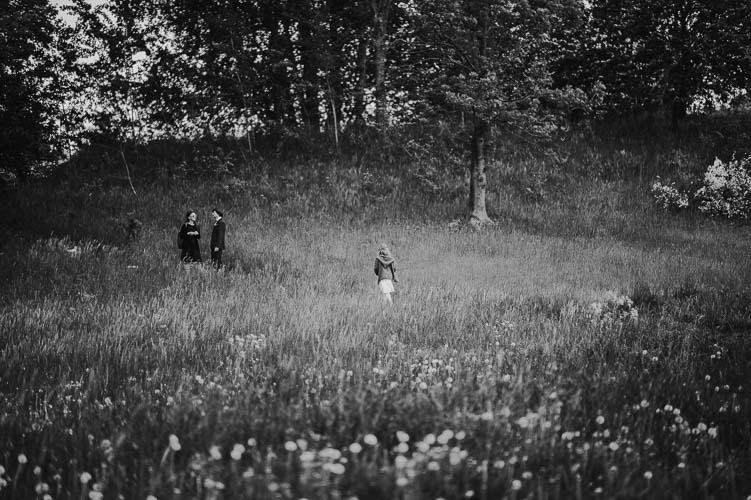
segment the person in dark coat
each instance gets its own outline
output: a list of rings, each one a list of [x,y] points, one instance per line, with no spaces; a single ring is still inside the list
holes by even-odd
[[[225,248],[225,240],[226,226],[223,217],[223,213],[217,209],[215,207],[211,214],[215,221],[212,231],[210,246],[211,258],[212,265],[218,270],[221,269],[222,263],[222,254]]]
[[[200,228],[196,222],[197,218],[196,212],[188,211],[184,222],[180,230],[180,236],[182,244],[181,249],[181,260],[186,263],[202,262],[199,245],[200,233]]]

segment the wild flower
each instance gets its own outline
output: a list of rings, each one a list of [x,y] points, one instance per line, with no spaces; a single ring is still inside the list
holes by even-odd
[[[598,324],[605,324],[615,322],[624,322],[628,321],[633,322],[638,321],[639,317],[639,313],[633,302],[628,296],[609,291],[603,295],[602,300],[593,302],[589,306],[587,312],[593,323]]]
[[[375,446],[378,444],[378,440],[376,436],[372,434],[366,434],[363,438],[363,442],[371,446]]]
[[[718,158],[707,169],[703,178],[703,186],[695,193],[695,197],[701,200],[698,207],[701,212],[714,216],[747,218],[751,210],[751,155],[737,160],[734,155],[729,162],[725,163]]]
[[[245,447],[241,444],[238,443],[233,446],[233,448],[230,453],[231,458],[236,461],[241,460],[242,456],[245,451]]]
[[[449,429],[447,429],[443,431],[437,436],[436,440],[439,444],[443,445],[447,444],[449,440],[451,440],[454,436],[454,432]]]
[[[652,195],[659,205],[665,210],[687,208],[689,205],[689,194],[676,187],[676,182],[664,183],[658,176],[651,186],[650,188]]]
[[[342,455],[340,451],[335,448],[327,447],[319,451],[319,455],[320,457],[331,461],[335,461],[340,459]]]
[[[177,436],[173,434],[172,433],[169,437],[169,446],[171,450],[176,452],[181,450],[181,445]]]

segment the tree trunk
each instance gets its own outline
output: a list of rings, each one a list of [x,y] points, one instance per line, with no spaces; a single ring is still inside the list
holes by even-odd
[[[328,88],[328,94],[327,129],[333,130],[338,127],[340,117],[342,117],[343,73],[342,69],[343,63],[341,54],[343,42],[339,30],[342,21],[341,16],[341,7],[335,0],[328,0],[327,5],[329,18],[327,55],[326,56],[326,80]]]
[[[282,30],[272,19],[269,40],[270,52],[276,54],[277,60],[272,61],[271,79],[272,89],[271,89],[274,120],[278,126],[290,124],[294,124],[294,113],[291,108],[291,101],[289,93],[290,85],[287,66],[289,62],[287,58],[289,41]]]
[[[386,126],[388,122],[386,95],[386,62],[388,17],[391,5],[391,0],[372,0],[372,5],[374,16],[374,52],[375,70],[374,79],[376,107],[376,121],[379,126]]]
[[[320,45],[317,41],[317,26],[310,0],[300,0],[298,5],[299,43],[302,71],[303,89],[301,103],[302,116],[305,123],[317,129],[320,125],[319,98],[320,84],[318,74],[321,64],[319,58]]]
[[[354,118],[354,123],[359,126],[363,125],[366,122],[364,117],[366,108],[365,95],[365,91],[367,83],[367,37],[364,33],[358,45],[357,61],[358,73],[358,81],[356,90],[354,94],[354,104],[353,108]]]
[[[479,120],[475,125],[472,137],[472,168],[470,178],[470,195],[471,211],[469,217],[471,224],[476,225],[492,222],[487,214],[486,207],[486,192],[487,186],[486,171],[485,146],[489,130],[489,126],[487,122],[483,120]]]

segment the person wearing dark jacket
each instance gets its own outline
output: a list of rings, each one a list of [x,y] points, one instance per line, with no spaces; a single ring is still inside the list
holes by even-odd
[[[378,286],[383,295],[385,301],[389,304],[393,303],[391,295],[395,291],[393,283],[398,282],[396,275],[396,266],[395,261],[391,254],[387,245],[383,244],[379,247],[377,256],[374,265],[374,271],[378,278]]]
[[[186,212],[186,218],[180,230],[181,250],[181,260],[186,263],[202,262],[198,240],[200,239],[200,229],[196,222],[197,218],[196,212],[191,211]]]
[[[211,258],[212,265],[218,270],[221,269],[222,263],[222,254],[225,248],[225,240],[226,226],[224,221],[222,212],[215,208],[212,212],[212,216],[215,221],[212,231],[210,246]]]

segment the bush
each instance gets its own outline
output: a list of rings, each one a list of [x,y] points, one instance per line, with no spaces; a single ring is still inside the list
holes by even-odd
[[[715,159],[714,163],[708,167],[702,179],[701,187],[695,190],[690,186],[695,183],[683,180],[677,184],[675,181],[663,182],[658,176],[651,186],[651,192],[654,198],[661,207],[666,210],[676,210],[688,208],[693,205],[702,213],[712,216],[721,216],[729,218],[747,218],[751,212],[751,155],[736,161],[735,156],[726,164],[719,159]]]
[[[751,155],[736,161],[735,156],[727,163],[723,163],[720,159],[715,159],[714,163],[709,166],[704,176],[704,185],[694,194],[700,201],[698,207],[701,212],[714,216],[723,216],[729,218],[747,218],[751,209]]]
[[[662,182],[658,175],[651,187],[651,191],[655,199],[662,208],[666,210],[676,210],[686,208],[689,206],[689,200],[688,193],[684,192],[676,187],[676,183],[672,182],[668,184]]]

